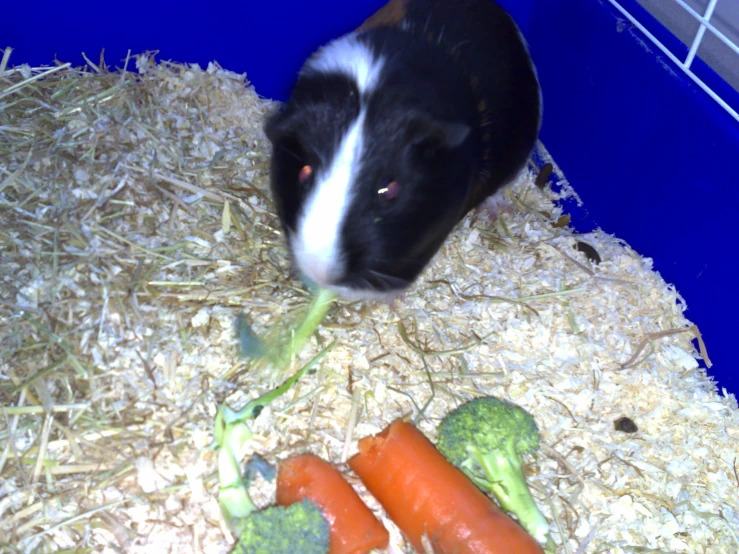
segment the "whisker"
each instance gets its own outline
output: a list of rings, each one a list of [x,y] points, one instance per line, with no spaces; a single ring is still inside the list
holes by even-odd
[[[376,256],[371,259],[374,264],[379,264],[387,266],[392,264],[396,264],[400,263],[403,264],[417,262],[416,258],[408,257],[402,257],[392,258],[392,260]]]
[[[395,285],[402,287],[408,284],[408,281],[405,279],[393,276],[373,270],[368,270],[368,273],[376,277],[380,280],[381,284],[385,284],[389,286]]]
[[[443,37],[446,25],[442,26],[442,27],[441,31],[437,40],[437,44],[441,44],[442,42]]]
[[[296,159],[302,162],[303,158],[289,149],[281,145],[278,145],[277,148],[278,149],[292,156]]]
[[[465,45],[470,43],[470,41],[469,40],[465,40],[456,45],[451,51],[452,55],[458,49]]]

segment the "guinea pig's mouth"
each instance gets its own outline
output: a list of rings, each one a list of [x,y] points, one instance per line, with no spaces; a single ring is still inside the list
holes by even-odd
[[[369,290],[380,293],[387,293],[406,289],[411,283],[406,279],[391,275],[375,270],[365,270],[361,272],[351,274],[343,278],[337,283],[340,286],[360,290]]]
[[[370,267],[361,262],[354,266],[349,260],[331,255],[327,255],[325,249],[306,248],[299,235],[288,232],[289,251],[293,267],[302,282],[311,289],[321,288],[333,291],[340,297],[350,301],[361,300],[386,300],[401,296],[412,283],[413,279],[398,275],[396,270],[393,275],[382,267]]]
[[[405,294],[406,288],[389,289],[383,290],[371,288],[357,288],[352,286],[334,285],[326,287],[336,293],[338,297],[348,302],[374,302],[391,303]]]
[[[403,295],[411,284],[409,280],[372,270],[368,270],[346,276],[334,282],[317,284],[309,279],[306,275],[302,274],[301,278],[311,289],[319,286],[335,292],[341,298],[347,301],[372,301],[389,302]]]

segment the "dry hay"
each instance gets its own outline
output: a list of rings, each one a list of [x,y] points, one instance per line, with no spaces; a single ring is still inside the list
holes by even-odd
[[[273,104],[258,97],[244,77],[218,68],[156,63],[147,55],[128,61],[140,71],[114,72],[90,62],[87,67],[15,68],[0,75],[0,399],[0,542],[2,551],[41,552],[82,549],[99,552],[227,552],[232,539],[220,522],[214,452],[209,448],[216,409],[223,400],[237,408],[280,382],[254,374],[238,356],[233,329],[237,314],[244,311],[259,332],[307,303],[307,293],[292,277],[267,190],[267,146],[260,121]],[[739,414],[734,396],[723,394],[698,366],[682,298],[651,269],[651,262],[602,231],[578,237],[565,225],[551,189],[533,186],[534,173],[525,175],[512,192],[517,210],[493,228],[483,216],[470,215],[460,224],[418,284],[394,312],[384,305],[336,304],[317,337],[339,342],[321,367],[257,418],[253,450],[273,462],[304,448],[343,466],[359,438],[378,431],[397,416],[412,416],[432,439],[438,418],[461,401],[483,393],[501,395],[532,411],[542,429],[544,446],[528,467],[529,481],[564,553],[629,552],[736,553]],[[603,260],[598,266],[573,247],[579,239],[593,246]],[[634,435],[614,430],[614,419],[628,415],[640,428]],[[262,506],[271,500],[271,485],[259,481],[255,501]],[[394,540],[390,552],[408,552],[393,524],[384,518]],[[314,341],[304,355],[316,353]]]

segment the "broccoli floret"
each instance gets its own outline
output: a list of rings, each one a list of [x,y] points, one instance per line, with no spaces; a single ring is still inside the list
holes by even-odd
[[[235,530],[240,537],[230,554],[327,554],[329,550],[329,524],[315,503],[306,498],[288,506],[271,506],[240,519],[235,524]]]
[[[462,405],[447,414],[438,427],[437,448],[448,460],[461,470],[480,488],[493,494],[503,509],[513,514],[527,531],[539,542],[551,544],[548,522],[537,506],[526,483],[522,468],[522,455],[536,451],[539,447],[539,429],[532,415],[521,408],[505,401],[489,396],[477,398]]]

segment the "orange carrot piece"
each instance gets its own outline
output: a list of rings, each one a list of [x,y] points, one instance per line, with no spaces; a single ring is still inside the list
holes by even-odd
[[[421,539],[425,535],[436,554],[542,554],[542,548],[526,531],[474,485],[466,476],[443,456],[421,431],[411,424],[397,419],[377,435],[363,438],[358,443],[359,452],[347,461],[349,466],[360,478],[368,490],[379,502],[418,552],[424,552]]]
[[[279,464],[277,480],[276,503],[285,506],[307,498],[316,503],[322,511],[330,526],[330,547],[329,554],[364,554],[376,548],[381,549],[387,548],[389,541],[389,533],[351,486],[332,464],[312,454],[301,454],[287,459]]]

